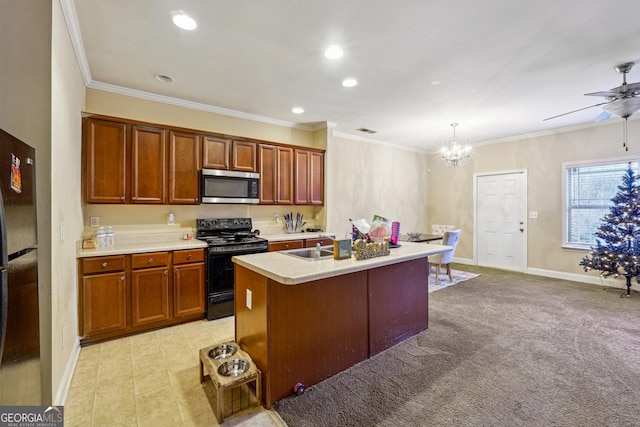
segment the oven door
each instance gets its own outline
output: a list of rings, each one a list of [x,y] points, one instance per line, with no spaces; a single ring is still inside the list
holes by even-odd
[[[207,269],[207,319],[211,320],[234,315],[234,285],[235,281],[234,274],[234,263],[231,261],[233,256],[264,252],[268,251],[265,244],[265,248],[261,248],[242,250],[222,253],[210,251],[208,256]]]

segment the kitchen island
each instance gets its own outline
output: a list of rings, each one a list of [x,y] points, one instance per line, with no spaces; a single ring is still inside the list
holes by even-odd
[[[296,384],[301,383],[308,387],[321,381],[396,344],[428,327],[428,270],[427,257],[451,249],[447,246],[404,242],[400,247],[392,249],[391,255],[359,261],[353,258],[342,260],[327,259],[316,261],[302,259],[280,252],[273,252],[233,257],[235,265],[235,337],[242,349],[248,353],[262,372],[262,395],[267,408],[277,401],[292,394]]]

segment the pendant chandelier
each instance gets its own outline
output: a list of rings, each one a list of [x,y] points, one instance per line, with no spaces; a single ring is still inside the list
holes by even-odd
[[[451,123],[453,130],[453,140],[448,144],[441,148],[441,159],[443,164],[448,167],[459,167],[464,166],[470,162],[471,147],[468,143],[461,144],[457,141],[455,129],[458,123]]]

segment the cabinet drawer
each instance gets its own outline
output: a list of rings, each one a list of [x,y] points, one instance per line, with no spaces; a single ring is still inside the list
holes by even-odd
[[[168,252],[154,252],[154,253],[132,254],[132,268],[134,269],[151,267],[162,266],[166,266],[168,262]]]
[[[304,248],[304,240],[287,240],[289,241],[270,242],[268,245],[268,252],[292,249]]]
[[[117,255],[115,256],[94,257],[88,258],[82,258],[82,265],[83,273],[85,275],[98,273],[116,271],[120,271],[125,269],[125,255]]]
[[[180,264],[204,261],[204,249],[191,249],[189,250],[182,250],[173,252],[173,264]]]
[[[314,238],[310,239],[306,239],[305,242],[305,247],[315,247],[319,242],[321,246],[333,245],[333,239],[329,238]]]

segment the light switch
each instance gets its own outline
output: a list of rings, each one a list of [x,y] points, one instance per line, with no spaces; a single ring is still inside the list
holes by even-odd
[[[94,216],[90,217],[90,226],[93,228],[98,228],[99,226],[99,218],[101,217],[92,217]]]
[[[538,212],[536,211],[530,211],[529,214],[529,218],[533,219],[537,219],[538,217]]]
[[[252,292],[248,289],[246,289],[246,306],[250,311],[252,308]]]

